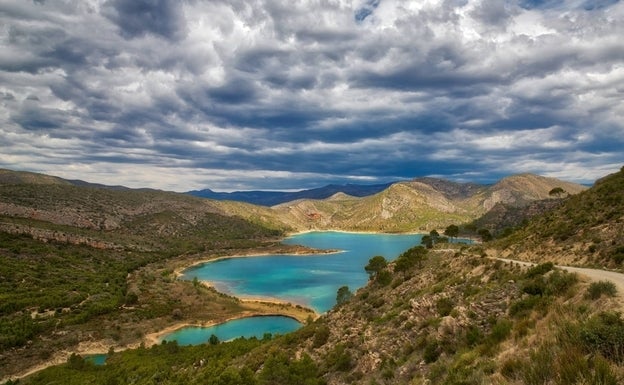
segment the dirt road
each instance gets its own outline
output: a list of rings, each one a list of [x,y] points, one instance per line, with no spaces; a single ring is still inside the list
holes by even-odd
[[[556,265],[556,267],[567,271],[576,273],[580,275],[588,277],[591,281],[612,281],[616,286],[620,295],[624,295],[624,274],[605,270],[585,268]],[[515,263],[524,266],[533,266],[537,263],[500,258],[494,258],[502,261]]]

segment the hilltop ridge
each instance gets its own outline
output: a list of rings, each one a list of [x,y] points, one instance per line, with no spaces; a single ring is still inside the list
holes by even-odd
[[[618,172],[601,178],[589,189],[566,199],[557,207],[542,216],[537,216],[524,227],[507,239],[500,241],[497,245],[505,250],[503,254],[514,258],[535,261],[551,260],[560,264],[606,266],[612,268],[622,268],[621,264],[624,260],[624,167]]]
[[[334,230],[398,232],[425,232],[446,227],[451,224],[468,223],[484,215],[498,204],[516,208],[527,207],[531,202],[556,199],[548,193],[555,188],[562,189],[567,194],[573,195],[585,190],[586,186],[531,174],[520,174],[507,177],[491,185],[481,185],[473,183],[461,183],[435,178],[421,178],[384,185],[331,185],[324,188],[303,191],[282,196],[296,199],[270,207],[229,200],[202,199],[183,194],[144,189],[129,189],[118,186],[104,186],[94,183],[70,181],[59,178],[30,173],[11,172],[5,170],[3,179],[16,181],[26,185],[33,181],[37,183],[63,185],[65,189],[89,188],[107,191],[98,193],[109,196],[105,199],[111,200],[116,191],[125,191],[126,195],[120,192],[120,197],[139,196],[152,194],[154,202],[165,202],[170,198],[178,206],[186,206],[191,217],[193,211],[204,212],[209,211],[219,215],[236,216],[262,226],[281,231]],[[102,226],[114,226],[119,220],[120,210],[114,214],[108,210],[116,205],[112,203],[102,209],[105,217]],[[65,210],[66,221],[76,216],[76,210]],[[324,198],[314,199],[305,198],[306,194],[319,194]],[[5,203],[4,210],[9,213],[17,208],[7,208]],[[248,192],[251,196],[257,193],[261,195],[267,192]],[[64,202],[63,196],[58,196],[58,202]],[[54,194],[61,194],[59,186]],[[88,203],[84,209],[89,210]]]
[[[338,229],[358,231],[381,231],[394,232],[427,231],[443,228],[451,224],[464,223],[476,220],[498,204],[503,204],[514,207],[525,207],[532,202],[543,200],[552,200],[557,198],[550,195],[552,189],[561,188],[568,194],[576,194],[586,189],[586,186],[530,174],[522,174],[505,178],[495,184],[486,186],[470,183],[458,183],[432,178],[418,178],[410,181],[394,183],[384,190],[373,195],[342,200],[328,199],[320,200],[304,199],[283,203],[273,207],[279,218],[294,228],[302,230],[317,229]]]

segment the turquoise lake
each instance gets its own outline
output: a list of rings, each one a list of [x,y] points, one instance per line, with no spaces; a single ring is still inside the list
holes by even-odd
[[[241,337],[250,338],[255,337],[261,339],[265,333],[269,333],[273,335],[280,334],[285,334],[297,329],[302,326],[299,322],[291,318],[282,316],[257,316],[238,319],[209,327],[188,327],[182,328],[165,336],[160,340],[175,341],[180,345],[192,345],[206,343],[213,334],[218,337],[220,341],[226,341]]]
[[[332,232],[311,232],[293,236],[283,240],[284,244],[297,244],[318,249],[343,250],[339,253],[307,255],[274,255],[228,258],[202,264],[188,268],[183,273],[182,279],[209,281],[220,291],[240,297],[260,297],[281,299],[310,307],[321,313],[330,309],[335,305],[337,289],[346,284],[353,292],[367,283],[368,277],[363,268],[373,256],[380,255],[391,261],[409,248],[420,244],[423,235],[411,234],[402,235]],[[161,339],[171,341],[175,340],[182,345],[206,343],[212,334],[216,334],[220,341],[227,341],[241,336],[262,338],[265,333],[284,334],[298,329],[302,324],[290,318],[281,316],[263,316],[238,319],[208,328],[196,327],[187,327],[167,335]],[[467,239],[457,241],[471,243]]]
[[[195,278],[210,282],[220,291],[240,297],[254,297],[277,298],[310,307],[321,313],[330,309],[335,305],[336,293],[339,287],[346,285],[353,291],[365,285],[368,279],[364,267],[372,256],[381,255],[388,260],[393,260],[410,247],[420,244],[422,235],[414,234],[402,234],[398,235],[333,232],[312,232],[295,235],[284,240],[284,244],[297,244],[319,249],[338,249],[343,251],[338,253],[309,255],[271,255],[240,258],[228,258],[191,267],[183,272],[183,279],[191,280]]]

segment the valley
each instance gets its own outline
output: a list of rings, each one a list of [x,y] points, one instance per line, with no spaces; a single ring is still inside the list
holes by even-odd
[[[429,179],[400,182],[370,196],[354,197],[339,193],[322,200],[304,199],[268,207],[230,201],[216,201],[160,191],[74,185],[53,177],[4,171],[0,175],[0,235],[2,315],[0,366],[4,381],[45,362],[60,363],[73,353],[86,354],[94,345],[115,350],[103,368],[80,366],[79,361],[58,366],[21,380],[29,384],[45,383],[60,375],[70,383],[107,383],[128,380],[133,370],[139,383],[147,383],[147,373],[153,369],[170,383],[236,383],[234,378],[246,378],[251,383],[288,383],[301,373],[313,383],[418,383],[460,383],[458,379],[514,384],[527,382],[527,370],[539,370],[534,354],[549,354],[557,366],[563,350],[547,350],[550,333],[535,341],[541,331],[566,327],[581,331],[593,327],[576,316],[598,323],[605,317],[616,317],[613,312],[622,308],[620,295],[588,300],[584,295],[593,282],[550,267],[543,271],[485,258],[490,256],[563,265],[621,267],[623,171],[601,179],[591,188],[527,174],[505,178],[491,187]],[[436,244],[424,254],[408,250],[382,270],[384,278],[371,278],[363,288],[316,320],[315,312],[290,304],[244,301],[195,282],[177,279],[176,272],[199,261],[235,255],[310,253],[314,248],[281,243],[286,234],[304,231],[331,230],[367,232],[441,234],[450,225],[458,224],[463,235],[478,238],[486,228],[498,238],[479,245]],[[148,335],[179,324],[211,324],[245,315],[286,314],[304,321],[304,327],[283,337],[195,347],[144,344]],[[578,345],[578,360],[590,353],[584,378],[622,378],[622,364],[608,352],[588,342]],[[199,357],[218,354],[219,374],[230,373],[234,382],[218,382],[220,376],[206,377],[215,367],[196,368]],[[500,206],[511,212],[534,206],[530,216],[489,215]],[[268,380],[281,364],[292,367],[285,378]],[[148,353],[162,368],[156,369],[139,357]],[[566,344],[583,337],[570,332]],[[566,191],[562,197],[551,193],[556,187]],[[548,369],[557,373],[568,370],[562,366]],[[104,376],[90,377],[99,370]]]

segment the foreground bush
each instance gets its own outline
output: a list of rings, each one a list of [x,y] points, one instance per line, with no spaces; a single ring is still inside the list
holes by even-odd
[[[610,281],[600,281],[591,283],[587,290],[586,297],[594,300],[600,298],[603,294],[608,296],[613,297],[617,294],[617,289],[614,283]]]

